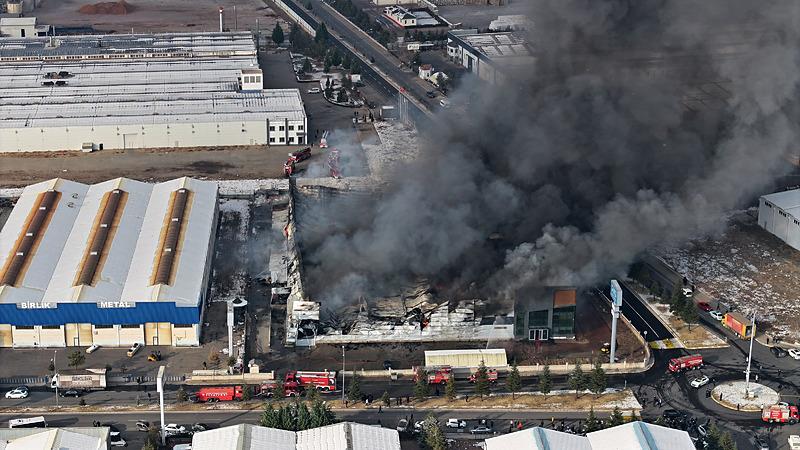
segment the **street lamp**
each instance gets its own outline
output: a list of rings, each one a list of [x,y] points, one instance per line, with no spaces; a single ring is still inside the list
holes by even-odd
[[[747,361],[748,362],[746,371],[745,372],[746,378],[745,383],[745,398],[749,398],[749,393],[750,371],[751,367],[752,357],[753,342],[755,334],[755,323],[756,315],[754,312],[753,316],[751,328],[751,337],[749,347],[749,351]]]
[[[57,350],[54,350],[53,367],[53,378],[55,389],[55,396],[56,404],[57,408],[59,406],[58,385],[57,375],[56,362]]]
[[[164,407],[164,390],[163,385],[164,379],[165,366],[160,366],[157,376],[157,392],[159,393],[160,411],[161,427],[160,425],[161,433],[161,438],[162,446],[166,446],[166,438],[164,426],[165,426]]]
[[[342,405],[344,405],[345,399],[345,347],[346,346],[342,345],[342,387],[341,385],[342,393]]]

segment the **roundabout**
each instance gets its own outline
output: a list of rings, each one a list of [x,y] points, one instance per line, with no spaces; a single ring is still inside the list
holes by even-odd
[[[746,396],[746,383],[743,381],[728,381],[720,384],[714,387],[711,394],[711,398],[717,403],[724,407],[732,410],[748,412],[760,412],[763,408],[777,404],[780,400],[780,396],[777,391],[762,384],[750,382],[748,387]]]

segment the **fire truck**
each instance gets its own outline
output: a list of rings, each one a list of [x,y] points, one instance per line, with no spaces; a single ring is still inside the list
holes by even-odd
[[[498,373],[496,369],[487,368],[487,377],[489,382],[492,383],[496,383],[498,380]],[[476,383],[477,379],[477,372],[474,372],[469,376],[468,381],[471,383]]]
[[[289,177],[294,174],[296,170],[295,163],[294,161],[290,159],[284,165],[284,173],[286,177]]]
[[[310,158],[311,156],[311,150],[310,146],[305,148],[288,154],[288,161],[296,162],[300,162]]]
[[[445,384],[449,379],[453,377],[452,370],[450,366],[442,366],[427,370],[427,374],[428,384]],[[418,367],[413,368],[415,375],[415,382],[418,381],[418,377],[419,369],[423,369]]]
[[[327,163],[329,167],[330,172],[330,176],[337,179],[341,178],[340,161],[340,155],[338,150],[332,149],[329,154]]]
[[[319,144],[320,148],[328,148],[328,144],[327,140],[329,132],[327,130],[323,132],[323,133]]]
[[[285,378],[284,385],[293,383],[302,388],[308,388],[312,387],[324,392],[336,391],[336,372],[327,370],[319,372],[305,371],[290,371],[286,373]]]
[[[222,401],[242,400],[242,396],[243,386],[220,386],[218,387],[205,387],[200,389],[194,394],[193,399],[196,402],[208,402],[210,403]]]
[[[703,367],[703,360],[702,355],[697,354],[676,358],[670,359],[668,364],[668,368],[669,372],[676,373],[686,370],[697,369]]]
[[[264,381],[258,388],[257,396],[271,398],[275,395],[275,392],[279,385],[278,381]],[[302,388],[295,382],[283,382],[283,397],[293,397],[300,396],[302,392]]]
[[[800,418],[797,406],[792,406],[785,404],[776,404],[763,409],[762,412],[762,421],[770,423],[788,423],[792,424],[797,423]]]

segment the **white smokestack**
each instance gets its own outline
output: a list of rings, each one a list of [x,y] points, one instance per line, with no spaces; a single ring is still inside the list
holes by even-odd
[[[223,7],[219,7],[219,32],[223,32]]]

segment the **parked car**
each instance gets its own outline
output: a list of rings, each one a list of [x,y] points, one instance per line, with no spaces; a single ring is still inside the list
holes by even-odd
[[[408,429],[408,420],[404,418],[400,419],[396,428],[396,429],[399,433],[403,433],[407,431]]]
[[[391,370],[392,368],[392,362],[389,360],[384,360],[383,362],[383,366],[384,370]]]
[[[317,87],[309,89],[308,89],[307,93],[310,94],[316,94],[321,93],[321,89]]]
[[[100,348],[100,345],[98,344],[94,344],[92,345],[86,349],[86,353],[89,354],[93,353],[94,352]]]
[[[121,436],[117,435],[118,436],[111,436],[109,442],[111,447],[127,447],[127,443]]]
[[[187,431],[185,427],[185,426],[172,423],[164,426],[163,429],[166,434],[173,434],[186,433]]]
[[[756,436],[756,449],[759,450],[770,450],[770,441],[768,436],[764,435],[760,435]]]
[[[188,443],[183,443],[185,444],[177,444],[171,448],[174,450],[190,450],[192,449],[192,445]]]
[[[699,388],[709,383],[710,379],[708,376],[704,375],[693,379],[690,383],[690,385],[694,388]]]
[[[711,307],[709,303],[705,302],[698,302],[697,304],[698,308],[706,312],[708,312],[712,311],[713,308]]]
[[[467,424],[466,421],[459,419],[451,418],[447,420],[446,425],[447,428],[454,428],[458,429],[462,428],[466,428]]]
[[[790,450],[800,450],[800,435],[790,435],[788,439],[788,442]]]
[[[690,287],[683,287],[682,290],[683,295],[687,297],[691,297],[693,294],[693,289]]]
[[[23,399],[29,397],[29,391],[25,388],[19,387],[9,391],[5,394],[5,398],[10,399]]]
[[[131,346],[127,352],[127,357],[132,357],[141,349],[143,345],[141,343],[137,342]]]
[[[70,390],[64,390],[59,392],[60,397],[72,397],[77,398],[81,396],[81,394],[78,390],[72,389],[68,389]]]
[[[441,99],[439,103],[442,108],[449,108],[450,106],[450,102],[448,99],[444,98],[442,99]]]
[[[788,356],[789,354],[786,350],[780,347],[774,346],[770,348],[770,350],[776,358],[783,358]]]
[[[709,312],[710,316],[716,320],[721,321],[723,320],[724,316],[721,312],[715,310]]]
[[[662,414],[662,416],[666,419],[675,419],[683,417],[684,413],[680,411],[672,409],[666,409]]]
[[[110,423],[103,423],[102,426],[104,427],[108,427],[109,429],[109,434],[111,437],[120,436],[121,433],[119,429],[114,425]]]
[[[209,430],[210,428],[207,424],[203,423],[196,423],[191,426],[192,431],[196,432],[200,432]]]
[[[436,96],[436,95],[435,91],[427,91],[426,94],[427,97],[430,98],[435,98]]]
[[[160,351],[155,351],[157,352],[151,352],[148,356],[147,360],[150,362],[154,362],[161,361],[162,357]]]
[[[492,429],[484,425],[479,425],[479,426],[472,428],[470,431],[471,434],[489,434],[494,433]]]
[[[141,420],[136,422],[136,427],[138,431],[148,432],[151,428],[151,425],[149,421],[145,421]]]
[[[793,349],[789,349],[788,352],[789,356],[796,360],[800,360],[800,349],[792,348]]]

